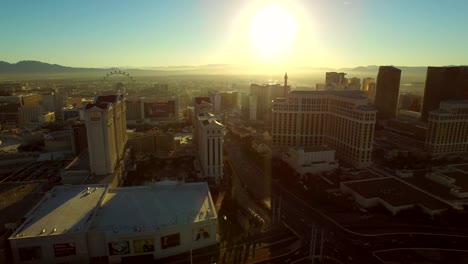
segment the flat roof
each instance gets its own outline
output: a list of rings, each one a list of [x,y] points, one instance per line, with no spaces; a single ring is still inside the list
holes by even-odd
[[[50,191],[46,195],[35,208],[30,211],[26,217],[26,220],[16,231],[10,238],[11,239],[30,237],[47,236],[81,232],[85,231],[93,217],[95,210],[98,206],[103,198],[108,188],[108,185],[74,185],[72,186],[57,186]]]
[[[335,96],[348,98],[355,99],[367,99],[367,97],[363,91],[359,90],[346,90],[326,91],[306,90],[294,90],[289,93],[291,95],[335,95]]]
[[[362,196],[367,199],[376,198],[380,198],[395,207],[396,207],[414,204],[418,204],[432,210],[438,210],[450,208],[450,205],[432,197],[421,191],[403,182],[392,177],[388,177],[386,178],[382,178],[354,181],[344,182],[342,183]]]
[[[154,185],[130,187],[117,188],[109,190],[103,203],[92,223],[89,230],[94,232],[117,233],[123,234],[154,231],[170,226],[191,224],[197,222],[216,218],[216,214],[207,182],[200,182],[180,184],[174,182],[161,182]]]

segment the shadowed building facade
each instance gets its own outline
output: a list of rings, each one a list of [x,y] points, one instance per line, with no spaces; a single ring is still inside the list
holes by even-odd
[[[429,113],[430,111],[438,109],[440,102],[447,100],[464,100],[468,99],[468,66],[459,66],[457,67],[428,67],[421,115],[421,120],[428,121]]]
[[[378,75],[377,80],[375,100],[375,106],[378,111],[377,116],[380,118],[387,119],[396,117],[397,111],[399,91],[400,82],[401,74],[401,70],[392,66],[380,66]]]

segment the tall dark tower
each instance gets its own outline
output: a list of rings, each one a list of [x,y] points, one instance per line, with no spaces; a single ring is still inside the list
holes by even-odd
[[[397,114],[397,110],[399,91],[400,82],[401,76],[401,70],[392,66],[380,66],[378,74],[376,87],[375,106],[378,111],[377,116],[384,119],[390,118],[394,118]]]
[[[287,72],[285,72],[284,79],[284,87],[287,87],[287,81],[288,79]]]
[[[456,67],[428,67],[425,86],[423,102],[421,112],[421,120],[427,121],[428,119],[429,112],[439,108],[440,101],[449,100],[464,100],[468,99],[468,66],[458,66]]]

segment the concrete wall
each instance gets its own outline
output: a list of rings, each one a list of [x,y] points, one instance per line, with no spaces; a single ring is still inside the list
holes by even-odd
[[[75,234],[52,235],[40,236],[27,238],[15,239],[10,240],[13,256],[14,263],[26,263],[37,264],[42,263],[46,264],[51,263],[77,263],[75,264],[89,263],[88,251],[85,233],[73,233]],[[41,251],[41,258],[37,260],[33,260],[25,262],[20,262],[19,249],[27,247],[40,247]],[[55,257],[54,244],[59,244],[61,243],[73,243],[76,248],[76,255],[71,256]]]

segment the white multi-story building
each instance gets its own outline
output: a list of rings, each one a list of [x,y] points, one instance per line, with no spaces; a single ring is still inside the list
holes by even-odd
[[[336,150],[337,158],[356,167],[368,167],[371,163],[373,138],[376,119],[376,110],[368,105],[367,96],[361,91],[300,91],[296,90],[289,93],[287,98],[276,99],[273,104],[273,116],[272,131],[274,147],[308,147],[325,145]]]
[[[321,147],[291,148],[286,152],[282,156],[282,160],[286,162],[302,177],[304,174],[309,173],[313,174],[325,172],[332,171],[338,168],[338,162],[335,158],[335,150],[323,146]]]
[[[13,263],[152,263],[156,260],[213,246],[217,244],[217,214],[207,183],[201,182],[182,184],[174,182],[163,182],[157,185],[115,188],[110,188],[106,185],[80,185],[58,186],[53,189],[25,216],[25,220],[9,238]]]
[[[123,157],[125,145],[127,141],[125,112],[126,112],[125,100],[119,95],[110,95],[108,96],[97,96],[94,103],[85,105],[85,119],[87,134],[91,173],[101,175],[112,174],[119,160]]]
[[[55,116],[54,112],[49,112],[45,111],[43,106],[41,105],[25,105],[18,108],[20,122],[23,123],[40,123],[51,122],[55,121]]]
[[[431,111],[429,114],[429,125],[425,145],[427,151],[434,155],[455,153],[468,152],[468,100],[451,100],[447,101],[442,101],[438,110]]]
[[[223,179],[223,160],[224,126],[223,124],[219,122],[215,116],[209,113],[203,113],[198,116],[198,147],[199,157],[204,177],[209,178],[213,178],[217,184]]]

